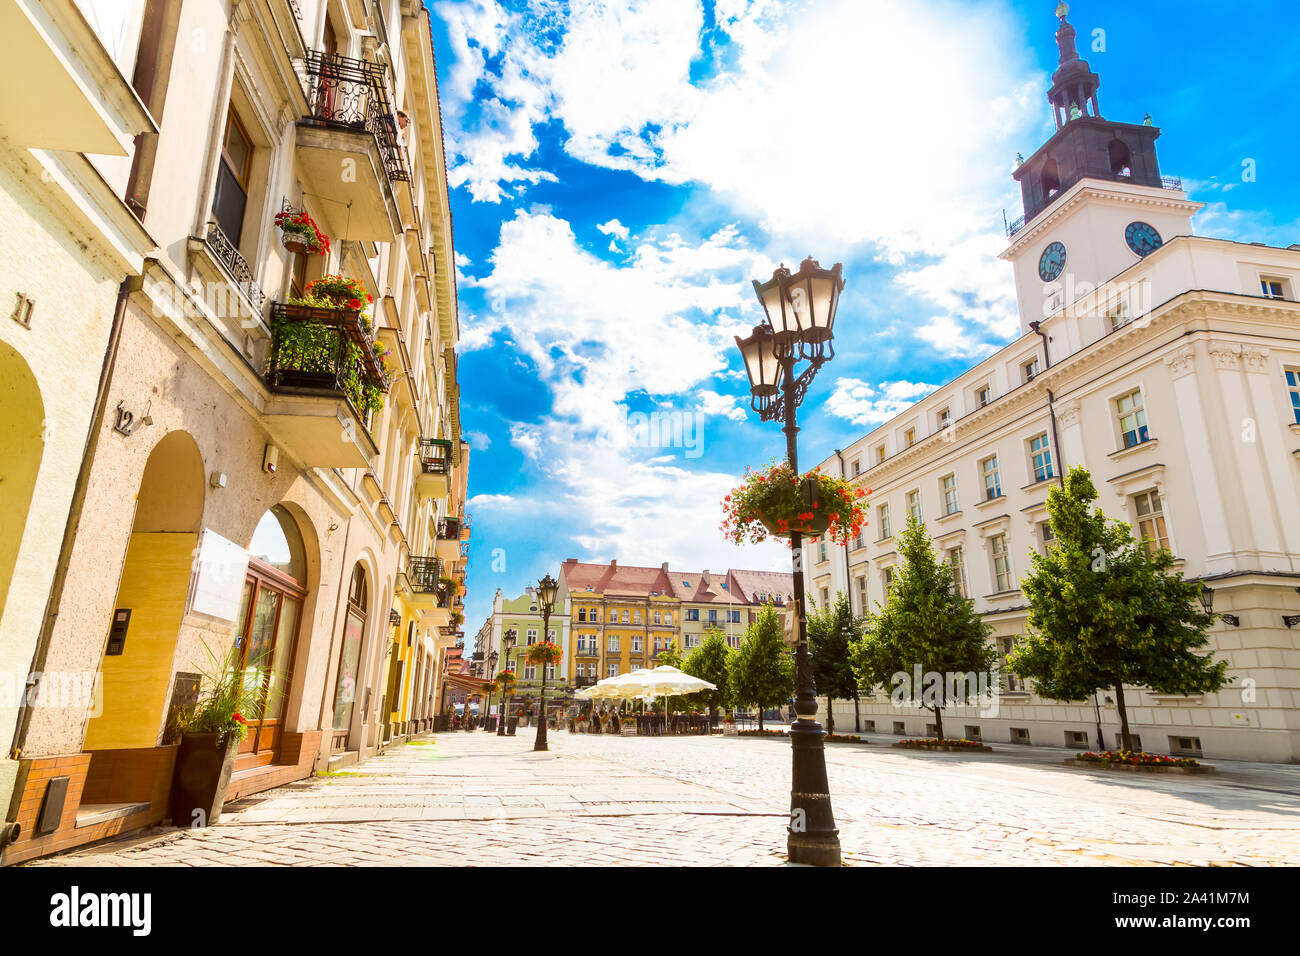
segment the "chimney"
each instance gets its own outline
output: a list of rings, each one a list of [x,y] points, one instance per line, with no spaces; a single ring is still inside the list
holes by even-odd
[[[577,558],[569,558],[564,560],[564,565],[566,566],[577,565]]]
[[[615,569],[617,568],[617,564],[616,560],[611,560],[609,565],[611,569]]]
[[[669,574],[669,566],[668,562],[661,563],[661,569],[664,574],[667,575]]]

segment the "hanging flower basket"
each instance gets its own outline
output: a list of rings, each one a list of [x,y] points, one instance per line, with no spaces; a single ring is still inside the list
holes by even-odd
[[[562,655],[562,650],[557,643],[548,640],[527,646],[526,659],[528,663],[535,665],[546,665],[558,663]]]
[[[735,544],[764,541],[767,536],[788,537],[795,532],[814,537],[825,535],[843,545],[859,533],[866,520],[866,511],[858,502],[866,493],[849,485],[844,479],[822,474],[816,469],[797,477],[786,463],[778,463],[760,471],[747,473],[745,482],[723,500],[724,520],[720,530]]]
[[[314,221],[306,212],[282,211],[275,216],[275,224],[281,231],[282,243],[288,252],[308,255],[317,254],[324,255],[328,254],[330,246],[329,238],[322,233]]]

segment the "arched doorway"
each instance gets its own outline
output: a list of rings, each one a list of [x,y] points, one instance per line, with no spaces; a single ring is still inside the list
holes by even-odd
[[[193,438],[182,430],[166,434],[150,452],[140,483],[135,512],[111,622],[104,624],[108,636],[110,623],[120,624],[123,640],[108,640],[101,663],[102,714],[87,723],[84,750],[154,748],[163,727],[164,709],[170,695],[177,638],[183,618],[204,506],[205,487],[203,459]]]
[[[289,512],[278,504],[263,514],[249,545],[250,557],[237,624],[237,644],[246,684],[254,691],[258,704],[236,761],[236,771],[266,765],[278,761],[283,729],[283,715],[292,677],[291,668],[306,590],[307,564],[301,533]]]
[[[358,672],[368,609],[368,589],[365,570],[362,564],[356,563],[349,585],[343,632],[343,638],[334,701],[332,751],[337,752],[346,750],[353,716],[359,677]]]
[[[10,345],[0,342],[0,419],[6,423],[0,431],[0,487],[4,505],[0,510],[0,617],[4,611],[29,513],[45,443],[43,433],[44,407],[36,381],[25,360]]]

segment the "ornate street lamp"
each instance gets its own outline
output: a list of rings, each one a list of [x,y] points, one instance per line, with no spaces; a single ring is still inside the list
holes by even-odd
[[[538,605],[543,618],[542,643],[549,643],[549,618],[558,590],[558,582],[548,573],[538,582],[537,593]],[[535,738],[534,751],[548,751],[546,703],[546,674],[547,662],[543,660],[539,664],[541,671],[539,722]]]
[[[766,283],[754,282],[755,291],[764,309],[767,324],[755,327],[748,339],[736,338],[751,385],[751,405],[763,421],[780,421],[784,424],[789,468],[797,476],[797,409],[820,366],[833,357],[833,328],[843,282],[840,263],[827,271],[809,256],[793,274],[782,265]],[[807,640],[803,571],[802,533],[794,530],[790,533],[797,626],[795,720],[791,725],[792,761],[791,813],[788,828],[788,858],[791,863],[840,866],[841,852],[829,794],[821,725],[811,718],[818,710]],[[794,365],[804,359],[809,365],[796,377]]]
[[[505,654],[505,660],[503,670],[509,670],[509,654],[517,639],[517,631],[514,627],[504,631],[502,639],[502,647]],[[499,709],[497,735],[502,736],[506,735],[506,689],[503,683],[501,690],[501,704]]]

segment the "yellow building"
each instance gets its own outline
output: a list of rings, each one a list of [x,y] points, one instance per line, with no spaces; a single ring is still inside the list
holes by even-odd
[[[679,602],[669,580],[667,564],[654,568],[618,565],[616,561],[605,564],[585,564],[569,558],[561,567],[559,601],[569,601],[570,614],[569,680],[581,687],[603,678],[654,665],[655,655],[677,638],[679,622]]]

